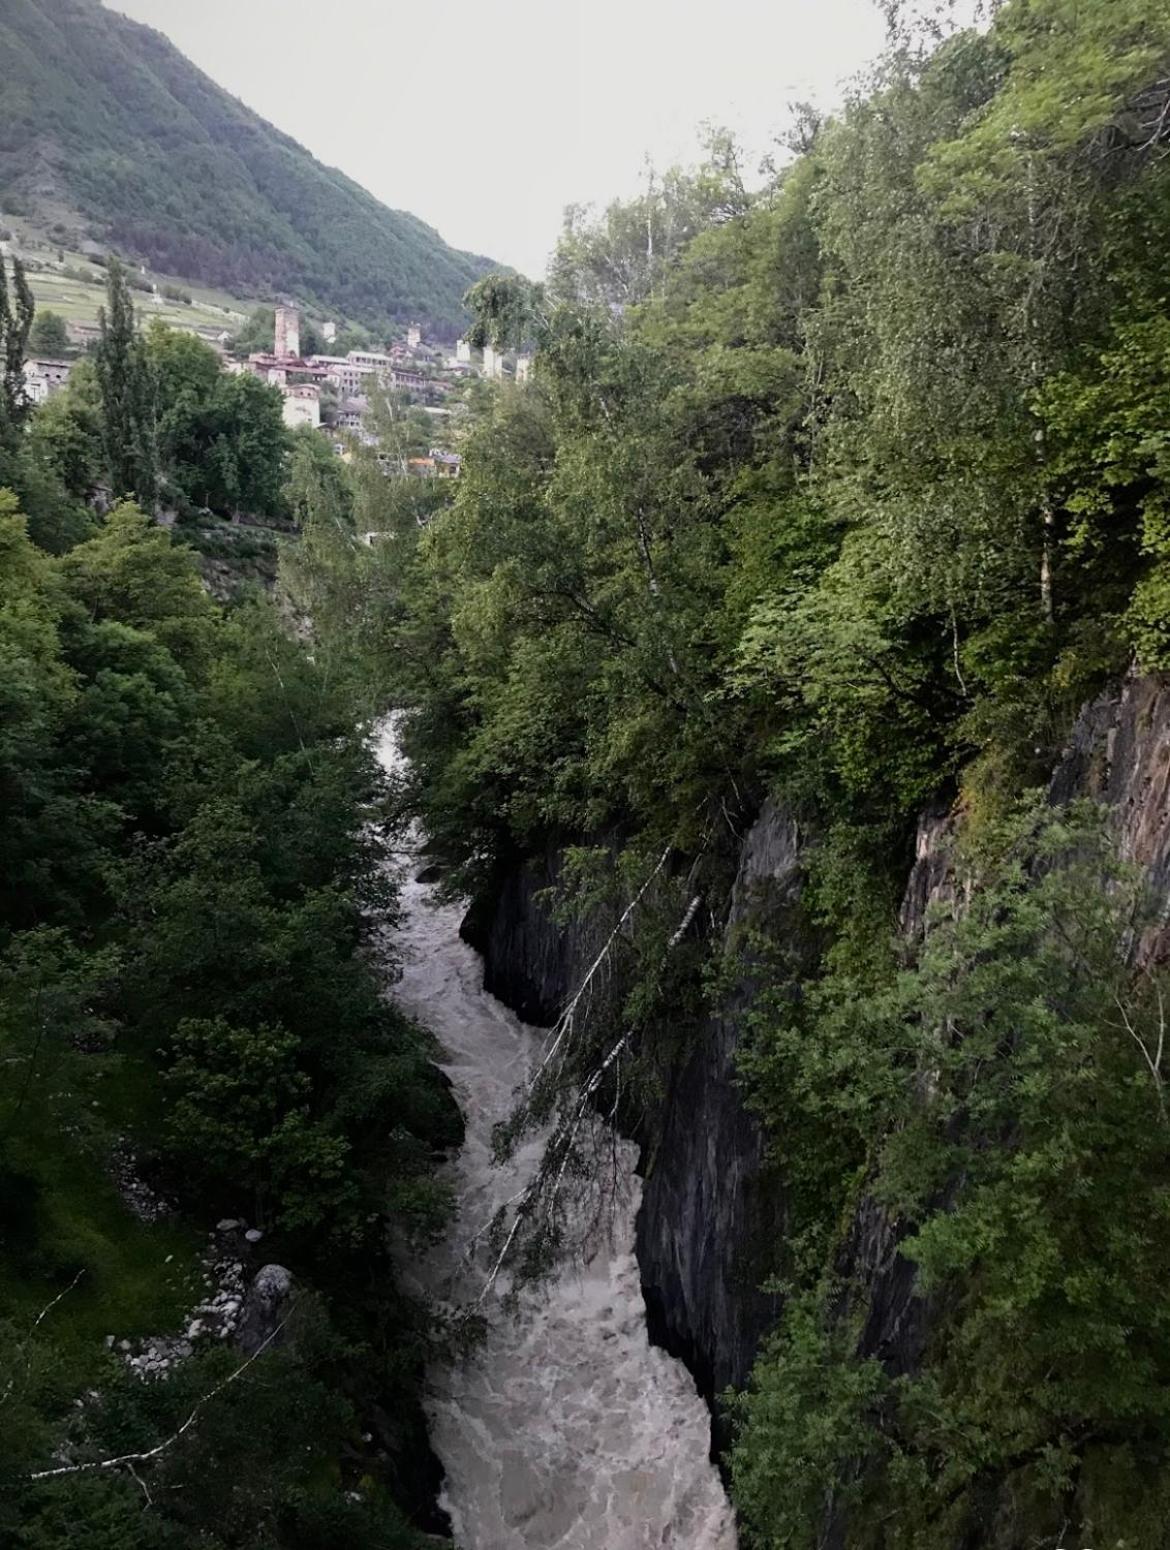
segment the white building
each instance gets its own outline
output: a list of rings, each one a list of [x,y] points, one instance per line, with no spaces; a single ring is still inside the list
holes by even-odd
[[[412,325],[407,329],[406,341],[408,349],[413,351],[418,349],[422,342],[422,335],[420,326],[416,325]]]
[[[328,380],[334,384],[340,397],[352,397],[360,394],[363,382],[367,374],[347,365],[329,368]]]
[[[527,354],[519,354],[516,359],[515,368],[515,379],[518,384],[529,381],[532,368],[532,356]]]
[[[306,424],[315,429],[321,425],[320,406],[320,389],[314,384],[297,384],[285,388],[282,411],[284,422],[287,426],[294,429]]]
[[[485,345],[483,352],[483,373],[485,377],[495,380],[503,379],[504,371],[504,355],[490,345]]]
[[[388,374],[392,366],[391,358],[384,353],[368,351],[355,350],[350,352],[347,358],[348,362],[358,367],[367,374],[373,373],[379,375]]]
[[[455,359],[457,363],[468,365],[472,364],[472,348],[469,340],[465,338],[460,338],[457,342]]]
[[[66,385],[72,368],[71,362],[42,358],[31,358],[24,363],[23,371],[25,391],[32,404],[42,404]]]
[[[338,407],[335,423],[341,429],[360,431],[369,408],[368,398],[359,396],[344,400]]]

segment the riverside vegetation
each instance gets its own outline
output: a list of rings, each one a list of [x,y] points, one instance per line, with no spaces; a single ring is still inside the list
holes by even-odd
[[[1128,956],[1143,890],[1112,855],[1099,813],[1038,800],[1080,705],[1133,664],[1155,673],[1170,664],[1170,574],[1166,498],[1170,358],[1164,254],[1170,230],[1170,10],[1163,0],[1005,0],[986,25],[923,47],[920,19],[892,5],[892,50],[839,117],[798,116],[789,159],[752,193],[724,136],[697,174],[671,174],[637,201],[571,220],[545,287],[494,277],[472,291],[480,337],[538,348],[535,382],[486,397],[467,436],[458,493],[423,530],[364,557],[309,515],[321,612],[403,702],[418,805],[458,889],[489,890],[501,864],[558,846],[568,859],[571,915],[641,900],[612,945],[611,972],[560,1068],[568,1087],[590,1084],[637,1124],[673,1051],[695,1036],[737,965],[721,962],[719,924],[742,835],[766,795],[783,802],[808,834],[800,940],[752,944],[756,996],[740,1077],[766,1128],[785,1230],[768,1250],[782,1313],[745,1394],[733,1398],[732,1488],[751,1545],[915,1547],[1165,1543],[1170,1494],[1168,1162],[1162,1064],[1163,973]],[[864,1308],[849,1269],[848,1231],[863,1195],[897,1221],[918,1288],[935,1310],[923,1359],[902,1373],[855,1353]],[[961,899],[918,942],[898,937],[897,914],[919,813],[938,802],[961,813]]]
[[[222,374],[214,354],[190,338],[135,331],[129,294],[115,266],[102,344],[61,395],[31,415],[22,401],[20,367],[32,306],[18,265],[0,287],[0,682],[0,1237],[0,1542],[42,1550],[85,1542],[96,1550],[415,1545],[433,1519],[433,1471],[417,1396],[430,1335],[424,1310],[396,1291],[390,1241],[428,1240],[445,1214],[433,1160],[459,1137],[459,1119],[431,1064],[430,1041],[383,1002],[365,946],[369,925],[393,920],[394,896],[381,867],[386,794],[348,678],[322,645],[311,656],[259,590],[225,612],[207,597],[182,522],[194,502],[283,514],[291,447],[274,390]],[[247,1369],[228,1343],[205,1339],[161,1381],[142,1381],[108,1342],[181,1332],[200,1293],[200,1246],[217,1218],[242,1215],[264,1232],[258,1253],[291,1269],[295,1291],[277,1339]],[[143,1222],[117,1196],[127,1158],[178,1209]],[[175,537],[146,515],[163,493],[180,515]],[[104,488],[119,497],[99,518],[92,498]]]

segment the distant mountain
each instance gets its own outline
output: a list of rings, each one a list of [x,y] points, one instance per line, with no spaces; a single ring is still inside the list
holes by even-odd
[[[459,300],[469,284],[493,266],[489,260],[451,249],[432,228],[408,213],[391,210],[339,171],[327,168],[200,72],[159,33],[105,9],[97,0],[0,0],[0,210],[30,218],[59,237],[91,236],[166,273],[240,293],[288,296],[372,325],[395,319],[455,327],[463,320]]]

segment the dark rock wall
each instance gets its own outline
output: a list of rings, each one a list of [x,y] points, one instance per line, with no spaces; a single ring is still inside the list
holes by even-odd
[[[603,935],[598,924],[560,926],[552,917],[548,892],[560,884],[563,868],[562,849],[552,841],[543,853],[501,868],[490,892],[471,906],[461,926],[461,936],[484,957],[484,988],[532,1025],[551,1026],[584,973]]]
[[[768,803],[746,839],[731,899],[724,945],[739,957],[743,969],[719,1016],[712,1018],[681,1064],[669,1077],[661,1113],[652,1124],[643,1159],[645,1186],[637,1233],[637,1249],[652,1338],[686,1361],[709,1402],[725,1388],[745,1383],[760,1340],[777,1315],[776,1299],[760,1289],[773,1258],[769,1247],[783,1227],[780,1190],[760,1188],[765,1143],[757,1119],[744,1106],[735,1064],[743,1030],[743,1015],[753,996],[751,931],[766,924],[771,935],[798,912],[801,881],[799,832],[790,816]]]
[[[1105,805],[1120,856],[1143,870],[1160,909],[1157,923],[1132,945],[1135,963],[1150,963],[1170,956],[1170,717],[1170,690],[1157,678],[1134,675],[1086,706],[1077,720],[1049,787],[1049,800],[1058,807],[1084,797]],[[919,1367],[936,1308],[916,1290],[913,1267],[899,1252],[905,1229],[869,1198],[860,1202],[841,1256],[841,1272],[865,1310],[858,1354],[879,1359],[892,1375],[912,1373]],[[909,942],[927,931],[931,905],[961,899],[968,886],[956,870],[952,845],[959,825],[955,815],[926,813],[919,823],[915,860],[906,887],[900,918],[901,930]],[[836,1510],[824,1527],[825,1550],[836,1550],[847,1541],[846,1515]],[[995,1499],[995,1481],[988,1481],[989,1502]]]
[[[1170,957],[1170,688],[1161,678],[1134,675],[1087,706],[1077,720],[1064,755],[1051,784],[1050,799],[1059,804],[1084,796],[1108,805],[1121,858],[1141,868],[1160,907],[1160,918],[1134,946],[1135,961],[1145,963]]]
[[[776,1318],[775,1298],[759,1290],[782,1219],[778,1192],[759,1188],[764,1146],[758,1122],[744,1106],[734,1067],[744,1012],[752,997],[750,934],[758,926],[773,936],[799,910],[799,835],[794,820],[768,803],[743,844],[726,925],[726,944],[743,957],[743,972],[720,1016],[710,1019],[675,1068],[664,1073],[664,1099],[642,1128],[644,1196],[638,1222],[637,1251],[652,1338],[686,1362],[709,1401],[727,1386],[744,1384],[762,1335]],[[463,924],[463,936],[483,954],[485,987],[530,1022],[547,1026],[583,978],[610,924],[563,928],[551,918],[547,890],[555,888],[561,873],[561,853],[552,845],[545,853],[502,871],[490,896],[474,904]]]

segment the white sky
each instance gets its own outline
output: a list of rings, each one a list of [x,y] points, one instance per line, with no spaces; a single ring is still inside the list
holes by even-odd
[[[827,106],[840,99],[840,85],[881,49],[883,30],[874,0],[106,0],[111,7],[163,31],[201,69],[328,164],[340,168],[387,204],[413,212],[439,229],[448,241],[540,275],[558,234],[564,205],[631,195],[641,183],[647,153],[658,167],[695,158],[697,126],[708,120],[736,130],[754,163],[786,121],[789,101],[807,98]]]

